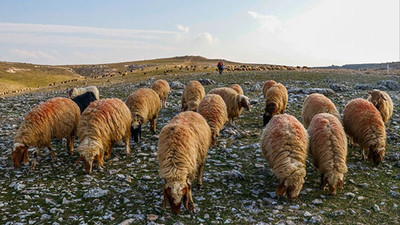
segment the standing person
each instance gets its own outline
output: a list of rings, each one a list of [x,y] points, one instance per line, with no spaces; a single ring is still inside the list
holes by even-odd
[[[220,61],[217,65],[220,76],[221,75],[223,70],[223,63]]]

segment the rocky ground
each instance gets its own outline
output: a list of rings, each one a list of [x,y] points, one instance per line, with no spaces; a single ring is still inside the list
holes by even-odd
[[[400,116],[398,108],[400,98],[400,86],[398,77],[350,74],[338,74],[330,72],[265,71],[267,72],[245,72],[225,73],[221,76],[214,74],[201,74],[182,76],[164,76],[174,89],[168,99],[168,108],[161,110],[157,125],[159,131],[180,110],[180,98],[184,84],[191,80],[200,80],[204,85],[206,92],[215,87],[229,86],[233,83],[239,83],[250,98],[253,106],[251,111],[244,111],[236,123],[236,127],[228,126],[224,128],[216,145],[210,148],[204,173],[203,189],[192,191],[196,208],[195,214],[190,214],[184,211],[179,215],[172,215],[169,208],[162,210],[162,180],[158,177],[157,148],[157,135],[151,135],[147,124],[144,128],[143,139],[138,143],[131,142],[132,155],[126,157],[122,145],[114,146],[112,155],[105,163],[105,169],[95,169],[91,176],[84,173],[82,165],[74,166],[78,156],[76,152],[71,158],[64,148],[65,141],[52,141],[58,157],[56,162],[52,162],[48,150],[43,150],[35,171],[31,172],[28,165],[18,169],[13,169],[11,158],[13,138],[25,114],[38,103],[57,96],[66,96],[65,90],[29,94],[6,98],[0,98],[0,224],[202,224],[302,224],[310,223],[333,224],[392,224],[400,221]],[[302,103],[307,94],[315,92],[323,93],[330,97],[341,113],[347,101],[357,97],[367,98],[367,91],[376,88],[386,90],[392,97],[395,107],[395,112],[387,128],[387,152],[382,164],[376,168],[372,163],[361,162],[358,148],[349,148],[348,163],[349,171],[345,178],[344,190],[338,192],[337,196],[331,196],[325,191],[318,190],[319,177],[308,157],[306,182],[298,199],[289,203],[285,197],[278,198],[274,192],[278,182],[262,155],[259,142],[262,131],[262,122],[263,100],[261,89],[263,81],[273,79],[284,84],[289,89],[289,100],[287,112],[300,119]],[[99,87],[102,97],[116,97],[125,100],[130,93],[140,87],[148,87],[152,79],[138,83],[124,83]]]

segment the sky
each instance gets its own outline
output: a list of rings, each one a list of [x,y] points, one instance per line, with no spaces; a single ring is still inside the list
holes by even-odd
[[[70,0],[66,1],[56,0],[0,0],[0,61],[25,62],[40,64],[62,65],[69,64],[89,64],[119,62],[189,55],[199,55],[209,58],[227,59],[235,62],[317,66],[338,65],[354,63],[364,63],[400,61],[400,0],[255,0],[249,1],[235,0],[203,1],[154,0],[138,1],[116,0]]]

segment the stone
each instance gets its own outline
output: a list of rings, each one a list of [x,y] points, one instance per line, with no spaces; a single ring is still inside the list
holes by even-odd
[[[91,189],[83,195],[83,198],[99,198],[107,194],[108,194],[108,192],[110,191],[99,188],[94,188],[92,189]]]
[[[380,210],[379,206],[376,204],[375,203],[372,207],[375,212],[379,212]]]
[[[147,219],[150,221],[154,221],[158,219],[158,216],[154,214],[148,214]]]
[[[215,81],[211,79],[207,78],[200,78],[198,81],[203,85],[208,85],[215,84]]]
[[[400,86],[398,82],[393,80],[381,80],[377,82],[377,85],[381,85],[385,86],[390,90],[399,90]]]
[[[323,203],[321,199],[315,199],[311,202],[315,205],[318,205]]]
[[[350,91],[351,89],[351,88],[343,84],[329,84],[329,87],[336,92],[343,92]]]
[[[174,81],[169,84],[171,89],[177,90],[178,89],[183,89],[185,85],[178,81]]]

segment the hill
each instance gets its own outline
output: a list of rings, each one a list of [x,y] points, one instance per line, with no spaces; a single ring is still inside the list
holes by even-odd
[[[362,70],[372,69],[379,70],[386,70],[388,65],[389,65],[389,69],[394,70],[399,70],[400,68],[400,61],[398,62],[378,63],[374,63],[354,64],[346,64],[342,66],[338,66],[334,65],[325,67],[316,67],[314,68],[321,69],[343,69]]]

